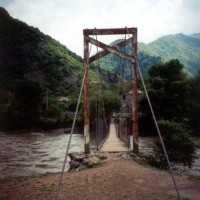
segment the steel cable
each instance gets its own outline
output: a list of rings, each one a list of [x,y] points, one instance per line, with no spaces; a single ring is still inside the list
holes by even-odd
[[[64,161],[62,167],[61,173],[58,184],[58,188],[55,195],[55,200],[59,200],[59,196],[61,189],[63,180],[64,172],[66,166],[67,160],[69,153],[72,137],[77,119],[77,117],[80,105],[83,89],[85,80],[86,72],[85,70],[84,73],[82,81],[80,90],[79,95],[77,101],[75,112],[72,125],[70,133],[69,140],[68,140],[65,154]],[[89,54],[90,56],[91,49],[90,47]]]
[[[171,174],[172,181],[177,195],[177,199],[180,200],[181,200],[180,194],[175,178],[172,167],[169,157],[161,132],[155,115],[151,102],[146,86],[141,70],[139,66],[138,60],[136,60],[137,64],[137,66],[139,74],[144,90],[146,96],[150,109],[153,119],[157,132],[158,133],[162,148],[168,165],[170,176]]]

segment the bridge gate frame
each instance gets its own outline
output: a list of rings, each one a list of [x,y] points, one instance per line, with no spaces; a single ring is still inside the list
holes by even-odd
[[[84,76],[85,74],[84,81],[83,93],[84,107],[84,129],[85,151],[86,154],[90,153],[90,128],[89,105],[89,65],[96,60],[105,56],[110,53],[112,53],[124,59],[131,61],[133,67],[132,74],[132,113],[132,134],[130,138],[130,144],[132,144],[132,150],[137,153],[139,149],[138,141],[139,131],[139,126],[138,122],[139,118],[138,109],[139,106],[138,101],[138,84],[139,80],[138,71],[138,55],[137,32],[137,28],[129,28],[125,27],[125,28],[98,29],[83,29],[84,43]],[[120,41],[116,44],[112,46],[106,44],[89,36],[106,35],[124,35],[129,33],[132,37],[124,41]],[[89,43],[90,43],[102,49],[103,50],[90,57],[89,52]],[[126,46],[130,41],[133,51],[131,55],[125,53],[119,50],[120,48]]]

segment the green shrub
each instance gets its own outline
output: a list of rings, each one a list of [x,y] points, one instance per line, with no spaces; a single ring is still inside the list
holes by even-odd
[[[193,160],[195,157],[195,148],[194,144],[191,139],[191,138],[187,129],[183,124],[172,121],[166,120],[159,120],[159,125],[168,154],[170,159],[172,163],[180,163],[188,166],[191,167]],[[167,166],[166,160],[161,145],[160,140],[156,142],[155,149],[155,155],[156,161],[158,166],[162,168],[166,168]]]

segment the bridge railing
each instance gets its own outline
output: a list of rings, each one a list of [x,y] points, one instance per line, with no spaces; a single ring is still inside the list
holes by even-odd
[[[115,119],[115,124],[117,132],[118,137],[129,146],[130,137],[131,131],[131,122],[129,118],[125,117],[118,117],[116,118]]]
[[[101,119],[94,119],[91,126],[91,135],[92,143],[93,147],[97,149],[98,150],[100,149],[108,135],[109,131],[109,127],[110,121],[109,119],[105,119],[99,118]]]

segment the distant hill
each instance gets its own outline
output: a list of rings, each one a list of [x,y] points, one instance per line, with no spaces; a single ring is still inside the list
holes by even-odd
[[[196,33],[189,36],[199,39],[200,39],[200,33]]]
[[[180,34],[168,35],[160,38],[148,44],[144,44],[140,45],[140,51],[145,53],[151,56],[157,56],[161,57],[164,61],[167,61],[171,59],[179,59],[185,66],[188,71],[193,74],[197,73],[200,69],[200,34],[198,33],[188,36],[189,35]]]
[[[111,54],[108,55],[104,57],[105,58],[100,59],[100,65],[102,68],[110,71],[120,75],[121,76],[125,79],[130,80],[131,78],[131,76],[132,66],[130,62],[124,59],[122,59],[115,55]],[[150,67],[151,66],[155,64],[159,64],[161,62],[161,58],[157,56],[147,54],[146,52],[140,52],[139,55],[139,61],[143,72],[146,73]],[[130,48],[129,47],[124,50],[126,53],[129,52]]]
[[[185,71],[191,74],[196,74],[200,69],[200,33],[196,33],[189,36],[188,35],[180,34],[168,35],[160,38],[152,42],[147,44],[143,43],[139,43],[139,59],[140,65],[144,72],[145,72],[149,69],[151,65],[156,64],[162,61],[167,61],[171,59],[179,59],[181,63],[183,63],[185,67]],[[113,55],[109,55],[102,59],[101,60],[101,64],[104,68],[118,72],[122,70],[123,66],[127,69],[124,70],[127,71],[126,77],[130,76],[128,72],[130,67],[125,60],[121,59]],[[130,45],[127,48],[121,49],[126,52],[130,52]]]

